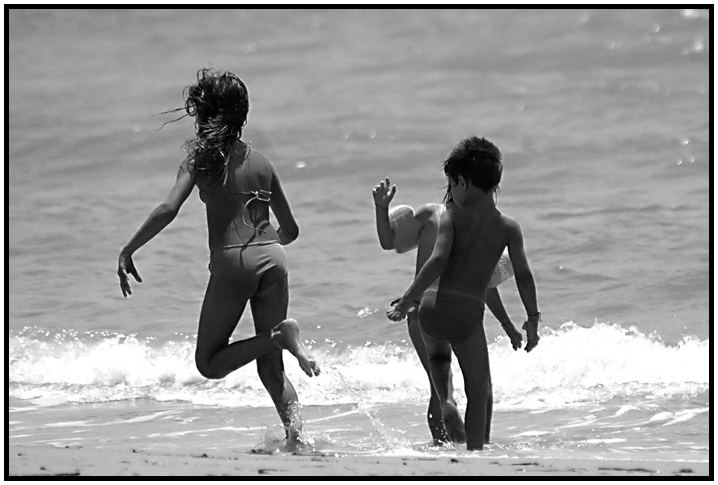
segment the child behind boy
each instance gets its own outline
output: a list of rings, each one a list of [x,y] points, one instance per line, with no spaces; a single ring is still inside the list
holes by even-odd
[[[427,417],[429,427],[434,443],[438,445],[448,442],[465,442],[464,424],[457,412],[447,423],[443,422],[438,396],[432,384],[428,358],[419,327],[418,301],[414,303],[417,308],[409,311],[407,317],[408,330],[411,341],[417,352],[421,363],[429,378],[431,391]],[[411,222],[418,234],[417,241],[416,273],[418,273],[430,255],[435,243],[440,217],[445,208],[444,204],[428,203],[418,208]],[[396,188],[388,177],[373,188],[372,194],[374,199],[377,233],[381,247],[386,250],[395,249],[402,252],[395,242],[396,235],[389,218],[389,206],[396,193]],[[503,305],[497,287],[488,287],[486,294],[486,304],[507,334],[514,349],[520,348],[522,341],[522,335],[514,326]],[[448,399],[455,407],[451,374],[449,369]],[[492,398],[489,390],[488,414],[491,415]],[[489,442],[490,428],[487,424],[486,441]]]
[[[523,327],[527,333],[527,352],[538,344],[538,325],[540,314],[537,307],[535,284],[524,249],[522,232],[518,222],[504,215],[496,208],[494,195],[501,178],[502,168],[500,151],[492,142],[482,138],[473,137],[460,142],[444,163],[444,171],[448,180],[450,197],[453,201],[441,215],[436,243],[430,256],[400,300],[387,316],[397,322],[403,318],[420,295],[419,324],[428,357],[432,383],[437,394],[444,422],[454,421],[457,411],[455,403],[449,399],[451,351],[456,354],[464,379],[467,402],[465,425],[468,450],[482,450],[490,423],[489,407],[490,377],[488,350],[483,325],[483,316],[486,290],[500,256],[507,246],[520,296],[528,315]],[[436,288],[428,288],[439,277]]]

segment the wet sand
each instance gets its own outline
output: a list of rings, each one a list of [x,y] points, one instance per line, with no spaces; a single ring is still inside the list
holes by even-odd
[[[440,456],[434,457],[305,454],[273,453],[240,453],[228,451],[223,453],[206,453],[200,449],[181,452],[139,448],[115,449],[92,449],[81,447],[10,445],[8,475],[13,476],[241,476],[405,476],[410,477],[433,476],[511,476],[519,478],[526,476],[565,476],[688,477],[709,476],[708,462],[635,461],[537,458],[453,457]]]

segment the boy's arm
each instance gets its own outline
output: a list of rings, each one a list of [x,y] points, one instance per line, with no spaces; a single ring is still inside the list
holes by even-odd
[[[523,237],[519,224],[513,220],[509,227],[508,253],[513,267],[518,290],[523,304],[529,318],[536,317],[539,313],[534,279],[525,253]]]
[[[394,249],[394,232],[391,226],[388,215],[389,205],[396,192],[396,185],[392,185],[389,177],[375,186],[372,192],[375,206],[375,210],[376,228],[381,248],[387,250]]]
[[[506,311],[499,294],[498,289],[494,287],[486,289],[486,305],[494,316],[502,326],[512,323]]]
[[[510,340],[514,350],[520,349],[523,338],[521,334],[515,327],[507,313],[500,297],[498,290],[495,286],[494,288],[488,288],[486,292],[486,305],[498,321]]]
[[[448,261],[451,249],[453,244],[454,232],[451,210],[447,210],[441,215],[438,234],[432,254],[423,266],[413,282],[402,297],[400,301],[396,306],[394,310],[395,314],[394,317],[403,317],[417,297],[423,293],[443,272]]]
[[[538,309],[535,284],[533,276],[528,263],[524,249],[523,236],[519,224],[513,220],[509,226],[509,233],[508,250],[512,265],[514,269],[517,286],[520,296],[527,313],[527,320],[522,327],[527,333],[527,344],[525,348],[527,352],[531,351],[537,344],[539,340],[538,329],[538,325],[541,315]]]

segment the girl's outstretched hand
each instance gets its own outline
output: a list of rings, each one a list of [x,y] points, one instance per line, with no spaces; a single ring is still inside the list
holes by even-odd
[[[388,208],[396,192],[396,185],[392,185],[390,180],[387,176],[384,181],[381,181],[378,185],[374,187],[372,193],[375,205],[384,208]]]
[[[132,274],[137,282],[143,282],[135,266],[131,255],[121,252],[119,257],[117,274],[120,280],[120,287],[124,297],[133,294],[130,287],[128,274]]]

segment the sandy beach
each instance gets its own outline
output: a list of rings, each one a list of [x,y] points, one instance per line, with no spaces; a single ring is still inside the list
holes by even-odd
[[[141,448],[129,448],[125,450],[108,450],[73,447],[60,448],[49,446],[10,446],[9,475],[13,477],[22,476],[285,476],[403,476],[411,477],[434,476],[512,476],[517,478],[532,476],[565,476],[588,477],[592,476],[667,477],[675,476],[690,477],[708,476],[709,470],[708,463],[694,462],[638,461],[605,460],[500,458],[490,457],[436,457],[329,455],[296,455],[285,453],[266,454],[244,453],[205,453],[201,449],[170,453],[159,450],[145,450]]]

